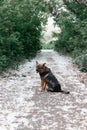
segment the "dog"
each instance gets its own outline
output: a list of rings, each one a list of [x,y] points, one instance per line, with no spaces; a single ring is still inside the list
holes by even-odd
[[[60,92],[65,94],[69,94],[68,90],[67,92],[62,90],[61,87],[61,86],[58,80],[57,79],[51,71],[52,70],[45,65],[47,63],[39,64],[37,60],[36,62],[36,72],[39,73],[41,80],[41,86],[39,90],[40,92],[46,89],[47,87],[47,91],[50,92]]]

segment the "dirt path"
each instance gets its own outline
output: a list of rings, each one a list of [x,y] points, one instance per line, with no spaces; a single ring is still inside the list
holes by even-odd
[[[80,82],[79,74],[81,73],[72,65],[70,58],[59,54],[51,50],[44,50],[39,53],[38,54],[36,58],[30,62],[26,61],[26,63],[22,65],[20,65],[18,70],[16,71],[11,71],[8,73],[6,73],[6,77],[2,78],[0,78],[0,130],[87,130],[87,86]],[[53,72],[59,80],[64,90],[68,90],[71,92],[70,95],[67,95],[59,93],[49,93],[45,91],[45,92],[40,93],[39,94],[38,89],[40,85],[40,79],[38,74],[36,73],[35,68],[35,61],[37,60],[40,62],[46,62],[48,67],[49,66],[52,70]]]

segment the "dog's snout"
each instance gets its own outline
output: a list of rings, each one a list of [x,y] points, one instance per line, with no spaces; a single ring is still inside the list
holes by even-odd
[[[38,72],[38,69],[36,69],[36,72]]]

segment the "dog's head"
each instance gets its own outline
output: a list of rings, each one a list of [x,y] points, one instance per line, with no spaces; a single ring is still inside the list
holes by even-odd
[[[40,73],[41,74],[50,70],[49,68],[44,65],[47,63],[39,64],[36,60],[36,72]]]

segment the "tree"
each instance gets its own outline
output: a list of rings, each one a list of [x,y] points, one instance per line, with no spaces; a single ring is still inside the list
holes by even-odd
[[[81,60],[82,59],[81,56],[84,57],[87,57],[87,29],[86,30],[87,26],[87,11],[86,2],[81,0],[63,0],[64,4],[60,7],[60,11],[58,8],[57,11],[59,12],[57,12],[53,15],[56,23],[57,24],[60,26],[61,30],[61,34],[58,35],[58,39],[55,43],[55,49],[58,51],[60,51],[64,53],[65,52],[70,54],[76,59],[78,59],[79,56],[79,60],[81,64],[82,63],[81,67],[85,68],[87,71],[87,60],[86,60],[87,58],[85,58],[81,61]],[[62,8],[63,6],[63,10]],[[84,63],[85,61],[85,65]],[[78,63],[79,64],[79,62]]]
[[[41,25],[43,21],[44,24],[46,18],[44,14],[43,16],[43,11],[44,13],[46,9],[45,4],[47,3],[43,0],[42,1],[38,0],[20,0],[22,1],[16,0],[4,0],[0,1],[0,38],[0,70],[8,66],[15,61],[16,61],[22,58],[22,57],[26,57],[28,58],[36,54],[37,51],[41,49],[41,48],[40,38],[42,29]]]

